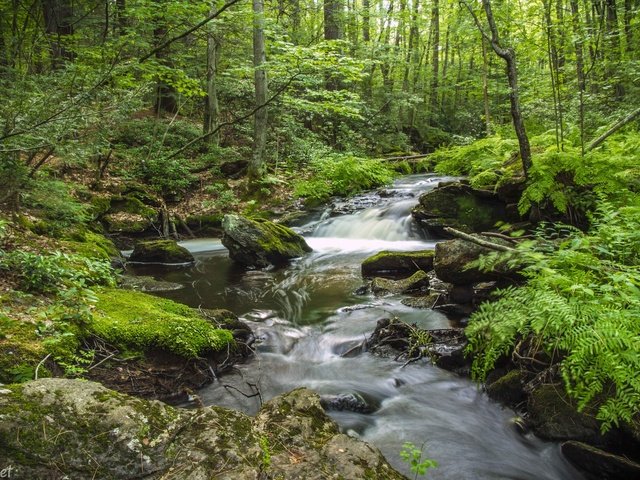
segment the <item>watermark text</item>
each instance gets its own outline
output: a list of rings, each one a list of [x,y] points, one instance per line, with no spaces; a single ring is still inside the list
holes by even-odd
[[[14,468],[12,465],[10,465],[1,469],[0,470],[0,479],[7,478],[11,478]]]

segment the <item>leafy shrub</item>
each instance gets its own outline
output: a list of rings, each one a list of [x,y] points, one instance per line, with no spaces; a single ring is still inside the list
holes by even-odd
[[[590,404],[596,404],[603,431],[623,421],[630,422],[640,409],[640,379],[636,376],[640,368],[640,323],[640,272],[637,266],[640,261],[640,205],[617,209],[603,201],[594,219],[591,234],[585,234],[574,229],[567,229],[571,233],[563,240],[551,242],[542,238],[521,244],[511,261],[521,265],[528,280],[526,285],[519,288],[511,287],[501,291],[497,301],[483,304],[472,316],[466,333],[470,341],[468,351],[474,354],[473,376],[482,381],[502,356],[509,355],[521,341],[536,345],[553,361],[560,361],[560,371],[568,394],[575,399],[580,411]],[[482,261],[488,266],[499,256],[495,254]]]
[[[137,172],[139,178],[143,179],[153,188],[158,192],[162,194],[176,194],[185,191],[195,180],[194,175],[190,173],[188,163],[183,159],[176,158],[168,159],[158,157],[147,160],[140,165]]]
[[[326,200],[333,195],[348,196],[369,189],[384,185],[392,181],[396,174],[390,166],[377,160],[361,158],[350,156],[340,156],[336,155],[312,162],[311,167],[312,176],[308,179],[297,182],[294,187],[295,195],[321,201]]]
[[[89,219],[87,207],[75,199],[71,194],[70,185],[60,180],[50,179],[45,177],[33,182],[29,189],[23,195],[23,204],[27,207],[38,210],[38,213],[45,221],[38,224],[42,234],[58,235],[68,227],[82,223]]]
[[[24,251],[12,251],[8,253],[0,252],[0,271],[5,271],[17,277],[19,288],[26,292],[43,293],[55,293],[65,289],[82,288],[97,285],[110,285],[114,283],[113,271],[108,261],[92,259],[78,255],[70,255],[57,252],[53,254],[42,255]]]

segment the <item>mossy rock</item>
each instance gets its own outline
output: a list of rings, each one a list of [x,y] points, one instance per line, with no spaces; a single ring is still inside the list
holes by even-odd
[[[433,267],[438,278],[445,282],[457,285],[468,285],[481,282],[485,282],[509,278],[518,279],[517,273],[505,264],[498,264],[491,271],[487,272],[475,267],[469,269],[468,264],[476,260],[482,255],[489,254],[491,250],[473,243],[460,239],[454,239],[436,243]],[[477,237],[491,242],[510,246],[508,242],[498,239],[480,236]]]
[[[419,251],[402,252],[390,251],[382,251],[364,260],[361,266],[362,277],[370,277],[377,276],[393,278],[404,278],[409,276],[420,270],[427,271],[433,269],[433,264],[434,250],[421,250]]]
[[[480,232],[493,228],[497,222],[505,220],[506,216],[506,206],[496,195],[483,191],[475,190],[468,185],[460,183],[450,183],[436,188],[421,195],[418,204],[411,213],[417,222],[432,234],[440,236],[447,236],[444,227],[452,227],[467,232]]]
[[[303,238],[288,227],[262,219],[251,219],[236,215],[225,215],[222,224],[224,232],[222,239],[223,245],[228,248],[230,257],[236,262],[248,267],[254,267],[263,268],[272,265],[279,266],[287,263],[290,259],[302,256],[312,250]]]
[[[103,289],[96,293],[98,299],[90,332],[121,349],[144,352],[153,349],[162,349],[185,358],[194,358],[235,347],[231,331],[216,328],[211,322],[201,316],[198,311],[185,305],[139,292],[114,289]]]
[[[131,262],[168,264],[177,264],[190,263],[194,262],[194,257],[187,249],[179,245],[173,240],[153,240],[149,241],[141,241],[136,243],[132,252],[129,258]]]
[[[583,413],[578,412],[574,402],[566,396],[562,385],[541,385],[530,394],[527,405],[528,417],[528,422],[538,436],[542,438],[556,441],[573,440],[591,443],[598,443],[602,439],[599,422],[595,419],[595,412],[588,409]]]
[[[427,289],[429,285],[429,277],[427,273],[421,270],[419,270],[408,278],[401,280],[393,280],[382,278],[374,278],[371,285],[371,289],[375,295],[398,294],[413,292]]]
[[[321,408],[319,396],[306,389],[298,389],[268,401],[255,418],[236,411],[214,406],[194,410],[176,409],[160,402],[142,400],[109,390],[94,382],[65,379],[43,379],[0,389],[0,465],[11,465],[16,478],[49,478],[52,472],[70,478],[158,479],[163,478],[250,480],[258,478],[323,480],[329,478],[349,480],[373,479],[400,480],[406,478],[392,468],[376,448],[340,433],[337,426]]]
[[[561,450],[565,457],[577,468],[583,473],[588,480],[617,480],[636,479],[640,478],[640,464],[624,456],[611,453],[581,442],[573,441],[569,441],[562,444]]]
[[[525,378],[523,374],[520,370],[515,369],[508,372],[492,382],[487,384],[487,393],[489,397],[510,406],[514,406],[522,402],[527,398],[523,388],[524,386],[523,381]]]
[[[109,233],[126,234],[140,234],[152,228],[155,217],[148,217],[138,214],[133,214],[125,212],[118,212],[114,213],[110,213],[102,217],[102,221],[106,229]]]
[[[70,236],[70,240],[62,240],[62,246],[74,253],[90,258],[109,260],[122,257],[120,252],[111,240],[103,235],[87,230],[83,230]]]

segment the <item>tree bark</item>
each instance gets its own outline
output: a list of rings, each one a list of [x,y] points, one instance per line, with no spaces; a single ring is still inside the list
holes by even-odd
[[[156,81],[156,87],[154,103],[154,110],[158,116],[163,112],[175,113],[178,111],[177,94],[176,89],[161,78]],[[157,14],[156,25],[153,32],[154,43],[157,45],[163,45],[167,32],[167,28],[164,7],[164,0],[155,0],[156,9],[158,9]],[[168,67],[172,64],[170,56],[169,45],[156,50],[155,55],[160,64]]]
[[[510,101],[510,111],[515,132],[518,140],[521,159],[523,168],[523,172],[526,178],[532,165],[530,145],[521,111],[519,96],[517,68],[515,51],[510,47],[504,47],[501,42],[497,26],[494,18],[490,0],[483,0],[483,4],[490,30],[491,36],[489,37],[485,32],[477,16],[468,3],[464,2],[467,9],[468,9],[481,33],[488,39],[495,53],[505,61],[507,78],[510,89],[509,95]]]
[[[440,47],[439,12],[439,0],[433,0],[431,25],[433,42],[432,45],[432,76],[430,90],[430,113],[431,125],[438,109],[438,90],[439,84],[438,80],[439,70],[439,51]]]
[[[268,92],[267,74],[265,68],[266,58],[264,34],[264,0],[253,0],[253,61],[254,65],[255,101],[256,107],[266,104]],[[267,134],[268,110],[266,106],[255,111],[254,118],[254,137],[252,157],[248,167],[248,172],[250,179],[254,180],[262,177],[264,173],[264,152],[266,144]]]
[[[215,28],[213,24],[209,24],[207,34],[207,69],[206,88],[207,94],[205,98],[205,107],[203,127],[203,134],[214,132],[218,125],[219,109],[217,91],[217,57],[219,45],[218,41],[215,35]],[[219,135],[216,131],[207,137],[207,141],[212,145],[217,146],[219,142]],[[214,13],[216,9],[214,2],[211,6],[211,13]]]
[[[45,31],[49,39],[51,60],[51,65],[54,70],[62,68],[65,62],[74,58],[73,52],[65,45],[66,39],[74,33],[73,24],[73,11],[71,2],[68,0],[42,0],[43,15]]]

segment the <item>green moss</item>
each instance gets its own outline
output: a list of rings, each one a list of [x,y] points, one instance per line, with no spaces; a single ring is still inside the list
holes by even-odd
[[[263,232],[264,236],[258,242],[261,248],[270,253],[272,252],[286,255],[290,254],[291,250],[299,250],[301,256],[305,250],[299,241],[300,237],[292,230],[286,226],[263,219],[253,219],[257,227]]]
[[[71,231],[61,243],[62,247],[74,253],[90,258],[108,260],[120,256],[120,252],[110,239],[102,235],[83,228]]]
[[[98,301],[92,328],[95,334],[119,347],[138,349],[143,351],[152,348],[161,348],[187,358],[194,358],[210,352],[222,350],[234,342],[231,332],[218,329],[199,315],[197,311],[186,306],[169,300],[155,297],[139,292],[114,289],[105,289],[97,293]]]
[[[11,318],[0,312],[0,383],[7,383],[20,382],[32,379],[36,367],[45,354],[44,349],[36,333],[36,326],[30,322]],[[45,370],[39,370],[40,376],[46,376]]]

